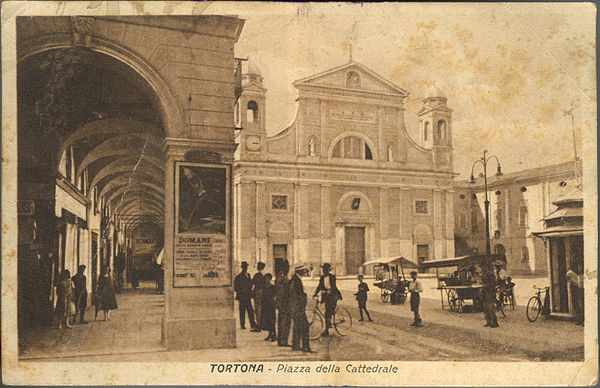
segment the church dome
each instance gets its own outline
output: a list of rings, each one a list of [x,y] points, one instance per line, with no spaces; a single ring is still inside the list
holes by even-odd
[[[433,86],[429,88],[425,96],[425,98],[446,98],[445,94],[444,93],[441,89],[436,86]]]

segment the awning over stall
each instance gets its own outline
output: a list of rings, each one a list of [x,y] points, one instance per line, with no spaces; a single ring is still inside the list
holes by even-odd
[[[425,261],[421,263],[420,267],[422,270],[432,268],[437,268],[457,266],[461,266],[476,265],[488,260],[495,265],[498,263],[506,263],[506,259],[505,255],[501,254],[490,254],[489,260],[486,255],[480,255],[462,256],[450,258],[446,258],[434,260]]]

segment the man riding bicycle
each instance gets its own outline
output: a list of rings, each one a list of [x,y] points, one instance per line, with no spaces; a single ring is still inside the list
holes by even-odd
[[[322,296],[322,301],[325,305],[325,311],[326,327],[321,335],[324,337],[329,336],[329,330],[332,326],[331,319],[336,309],[338,300],[342,300],[342,295],[336,285],[336,277],[330,273],[331,268],[331,264],[327,263],[322,264],[323,274],[322,276],[321,274],[318,286],[312,298],[317,297],[320,291]]]

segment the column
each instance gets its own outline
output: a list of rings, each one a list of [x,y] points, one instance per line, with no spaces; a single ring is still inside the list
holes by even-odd
[[[320,263],[328,262],[332,263],[333,259],[331,249],[332,248],[333,226],[330,199],[330,195],[331,185],[327,184],[321,184],[321,254]]]
[[[380,243],[379,250],[379,255],[382,257],[389,257],[389,220],[388,213],[389,215],[388,200],[388,187],[380,187],[380,191],[379,224],[379,228],[380,234],[379,239]]]
[[[202,140],[166,138],[165,143],[166,158],[165,167],[165,237],[164,244],[165,306],[162,327],[162,340],[168,350],[183,350],[213,348],[233,348],[236,344],[236,335],[232,284],[233,275],[237,269],[232,268],[231,197],[229,190],[232,176],[231,169],[235,144],[227,142],[206,142]],[[211,237],[209,241],[207,235],[196,233],[178,234],[175,216],[175,208],[178,203],[176,196],[177,185],[175,169],[177,162],[208,164],[220,168],[228,168],[224,174],[227,178],[225,203],[227,208],[225,224],[225,237]],[[211,244],[214,256],[218,258],[216,276],[202,276],[207,273],[200,269],[195,276],[181,276],[185,271],[186,259],[194,255],[181,253],[187,249],[184,240],[188,237],[192,239],[202,238],[202,244]],[[196,250],[196,240],[188,242]],[[196,151],[193,155],[190,151]]]
[[[446,190],[446,225],[445,229],[446,243],[446,257],[455,257],[454,234],[454,215],[453,202],[454,190]]]
[[[301,262],[305,262],[311,259],[309,246],[310,238],[308,217],[310,216],[308,207],[309,195],[309,186],[305,183],[300,183],[296,186],[296,190],[298,200],[296,201],[295,206],[296,213],[294,218],[297,218],[298,232],[295,247],[296,254],[294,258],[294,265],[297,265]]]
[[[256,240],[256,247],[254,255],[255,262],[261,261],[266,262],[267,250],[267,241],[266,218],[267,204],[268,200],[266,190],[265,182],[256,182],[256,193],[255,216]]]
[[[438,189],[434,189],[433,194],[433,251],[430,257],[432,259],[439,259],[444,258],[445,254],[445,248],[444,250],[445,243],[443,233],[444,226],[443,222],[442,203],[442,191]]]

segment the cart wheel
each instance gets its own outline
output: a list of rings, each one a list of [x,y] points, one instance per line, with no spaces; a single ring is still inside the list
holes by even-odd
[[[499,291],[497,291],[496,298],[496,307],[497,311],[501,312],[501,313],[505,318],[507,316],[507,312],[505,310],[506,305],[505,302],[505,298],[503,294]]]
[[[459,312],[457,311],[459,311],[461,306],[462,306],[462,302],[458,297],[457,293],[455,289],[449,289],[447,295],[448,304],[450,307],[451,311]]]
[[[401,294],[399,294],[398,301],[400,304],[404,304],[406,302],[407,298],[407,294],[405,293]]]
[[[383,303],[388,303],[390,299],[390,295],[389,291],[385,289],[381,289],[381,299]]]
[[[463,302],[462,299],[457,298],[453,298],[452,300],[451,298],[450,304],[451,310],[455,312],[459,312],[461,310]]]

